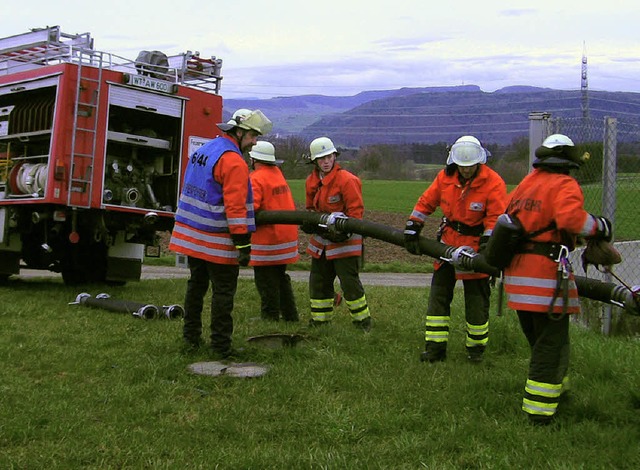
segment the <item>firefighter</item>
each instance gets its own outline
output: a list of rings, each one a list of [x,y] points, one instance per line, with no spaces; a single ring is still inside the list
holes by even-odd
[[[183,337],[187,348],[198,348],[201,344],[203,302],[210,283],[212,287],[211,310],[211,349],[214,357],[220,359],[229,358],[233,353],[232,345],[233,322],[232,314],[240,266],[247,266],[250,260],[251,242],[251,233],[255,231],[255,221],[252,190],[249,178],[249,168],[242,155],[256,144],[258,136],[270,132],[273,123],[259,110],[252,111],[244,109],[235,112],[230,121],[216,125],[225,133],[206,143],[191,155],[187,164],[169,249],[187,255],[190,277],[187,283]]]
[[[336,232],[314,224],[303,224],[302,229],[305,233],[311,234],[306,252],[312,256],[309,285],[311,316],[310,326],[323,325],[331,321],[334,313],[334,281],[337,276],[354,325],[364,331],[370,331],[372,322],[364,289],[359,276],[363,246],[362,235]],[[326,137],[319,137],[310,143],[310,159],[315,167],[306,180],[306,210],[342,215],[352,218],[362,219],[364,211],[361,182],[359,178],[341,167],[336,160],[339,154],[332,141]]]
[[[444,243],[455,247],[468,246],[480,252],[488,240],[498,216],[504,212],[506,205],[506,184],[499,175],[485,164],[487,153],[476,137],[463,135],[451,146],[445,168],[439,172],[435,179],[419,198],[405,226],[404,235],[406,249],[413,254],[420,255],[419,236],[427,217],[440,207],[444,216],[436,237]],[[431,283],[425,325],[425,349],[420,358],[422,362],[435,362],[444,361],[446,357],[450,326],[451,304],[457,279],[462,280],[464,289],[466,327],[466,347],[468,361],[481,363],[488,339],[489,327],[490,286],[488,274],[458,271],[453,265],[445,261],[437,260],[434,264],[434,272]]]
[[[562,394],[568,384],[569,344],[569,315],[579,313],[580,309],[578,293],[567,254],[575,248],[577,237],[598,238],[610,241],[612,236],[612,225],[606,218],[592,215],[585,211],[583,193],[578,183],[570,174],[570,170],[579,168],[583,161],[569,136],[554,134],[546,138],[541,146],[535,150],[534,168],[510,194],[507,212],[511,218],[519,221],[526,239],[519,247],[504,273],[504,282],[510,308],[516,310],[522,330],[531,348],[531,355],[522,408],[534,424],[549,424],[555,414]],[[501,230],[500,223],[496,229],[496,238]]]
[[[276,224],[258,225],[252,237],[251,265],[254,271],[254,281],[261,299],[261,317],[266,320],[278,321],[281,317],[286,321],[294,322],[299,320],[297,308],[290,277],[286,272],[287,264],[295,263],[299,259],[298,244],[298,228],[294,225]],[[249,153],[252,171],[250,175],[254,199],[254,209],[256,213],[262,210],[295,210],[295,205],[290,188],[278,166],[282,161],[276,160],[274,145],[265,141],[259,141]]]

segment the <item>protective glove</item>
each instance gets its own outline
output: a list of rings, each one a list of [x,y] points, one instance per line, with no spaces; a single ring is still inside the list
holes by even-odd
[[[479,246],[478,253],[482,253],[486,248],[490,237],[489,235],[481,235],[479,239]]]
[[[600,216],[592,216],[596,219],[597,225],[597,229],[595,237],[609,242],[612,240],[613,233],[612,230],[612,223],[607,218]]]
[[[610,269],[612,265],[619,264],[622,260],[621,256],[617,249],[610,243],[602,239],[593,238],[588,240],[587,245],[583,252],[581,257],[583,270],[586,274],[589,263],[597,267],[596,268],[600,270],[603,268]]]
[[[419,236],[421,231],[423,227],[423,224],[419,222],[411,220],[407,220],[404,231],[404,245],[406,250],[410,253],[416,255],[420,255],[421,253],[419,245]]]
[[[318,228],[317,224],[309,222],[303,222],[301,225],[301,229],[304,233],[309,234],[313,234],[318,232]]]
[[[249,265],[251,249],[251,234],[231,234],[231,237],[236,249],[238,250],[238,262],[240,266],[245,267]]]

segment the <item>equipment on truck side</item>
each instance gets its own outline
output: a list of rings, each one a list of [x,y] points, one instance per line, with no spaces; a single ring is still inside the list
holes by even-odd
[[[190,52],[169,56],[160,51],[141,51],[134,61],[95,49],[90,33],[66,34],[55,25],[0,39],[0,282],[26,268],[61,272],[66,284],[97,281],[120,284],[139,279],[144,255],[159,254],[158,232],[172,229],[186,158],[197,148],[221,133],[215,124],[222,121],[221,60]]]

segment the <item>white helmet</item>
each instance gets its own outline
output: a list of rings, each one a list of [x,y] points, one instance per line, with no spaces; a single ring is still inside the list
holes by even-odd
[[[233,113],[232,118],[226,123],[232,125],[236,125],[239,121],[245,119],[251,114],[252,110],[243,108],[237,110]]]
[[[549,148],[553,148],[559,146],[569,146],[574,147],[574,142],[570,138],[565,135],[561,134],[552,134],[543,141],[542,146]]]
[[[281,160],[276,160],[275,155],[275,149],[273,145],[269,142],[265,141],[258,141],[252,148],[252,149],[249,153],[250,158],[254,160],[269,164],[275,165],[284,162]]]
[[[326,137],[320,137],[313,140],[310,145],[310,159],[312,162],[319,158],[335,153],[339,156],[339,153],[330,139]]]
[[[545,139],[540,147],[535,150],[536,158],[531,165],[535,168],[540,166],[572,168],[579,168],[586,158],[588,158],[588,153],[580,156],[572,140],[564,134],[552,134]]]
[[[226,123],[221,123],[217,124],[218,128],[226,132],[236,127],[248,130],[253,130],[262,136],[272,131],[272,122],[259,110],[252,111],[247,109],[240,109],[235,112],[230,120]]]
[[[460,166],[472,166],[476,164],[485,164],[487,159],[487,153],[477,138],[469,135],[458,138],[450,149],[447,161],[447,166],[454,163]]]

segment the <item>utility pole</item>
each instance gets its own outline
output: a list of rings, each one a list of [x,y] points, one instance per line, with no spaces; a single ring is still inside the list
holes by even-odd
[[[590,115],[589,110],[588,85],[587,62],[586,45],[583,41],[583,51],[581,69],[581,99],[582,121],[583,132],[586,139],[590,138],[589,125],[589,119]]]

